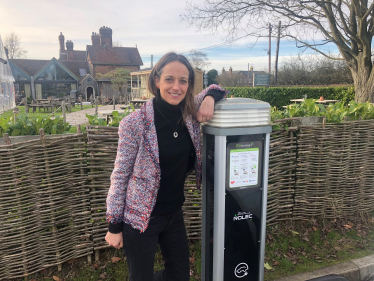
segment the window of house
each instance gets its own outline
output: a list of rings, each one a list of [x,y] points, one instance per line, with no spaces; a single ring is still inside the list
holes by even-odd
[[[69,94],[71,90],[71,84],[67,83],[45,83],[41,84],[42,88],[42,98],[45,99],[50,98],[48,97],[55,98],[63,98],[69,95]]]
[[[21,72],[14,68],[10,69],[12,70],[13,78],[14,76],[15,81],[25,81],[30,80],[27,76],[21,73]]]
[[[17,96],[22,98],[26,96],[25,89],[25,84],[21,83],[16,83],[14,84],[15,90],[16,96]]]
[[[75,80],[73,77],[62,68],[58,65],[54,63],[53,63],[47,67],[41,74],[34,78],[37,80],[45,80],[49,81],[58,80]]]

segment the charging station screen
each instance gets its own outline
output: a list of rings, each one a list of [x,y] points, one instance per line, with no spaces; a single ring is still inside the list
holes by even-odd
[[[230,170],[229,187],[233,188],[256,185],[258,184],[259,162],[259,148],[255,147],[251,148],[231,149],[230,152]]]

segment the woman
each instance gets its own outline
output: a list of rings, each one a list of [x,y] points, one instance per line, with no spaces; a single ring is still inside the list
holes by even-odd
[[[225,91],[217,85],[212,85],[194,98],[193,94],[195,75],[192,67],[184,56],[173,53],[168,53],[160,59],[151,72],[148,83],[148,88],[155,97],[149,101],[140,109],[122,120],[120,124],[118,150],[107,199],[107,219],[109,223],[109,230],[105,238],[109,245],[120,249],[123,245],[129,269],[129,281],[145,281],[156,280],[185,281],[189,280],[189,252],[186,232],[183,219],[182,207],[184,200],[183,189],[187,172],[195,167],[197,188],[201,185],[201,159],[200,122],[205,122],[211,119],[214,109],[214,103],[225,95]],[[154,259],[158,243],[165,262],[165,269],[153,274]]]

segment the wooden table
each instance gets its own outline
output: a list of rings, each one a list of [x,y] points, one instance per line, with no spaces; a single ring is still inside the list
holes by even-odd
[[[42,107],[44,111],[44,113],[46,108],[48,113],[50,108],[52,113],[53,109],[53,106],[49,99],[36,99],[36,103],[33,103],[28,106],[32,108],[32,110],[33,114],[36,110],[36,108],[39,108],[39,113],[40,111],[40,110]]]
[[[319,101],[321,100],[317,100],[314,102],[322,104],[327,104],[339,102],[341,100],[325,100]],[[296,103],[294,104],[299,103],[305,102],[304,101],[304,99],[291,99],[290,101]]]
[[[148,98],[147,100],[138,99],[134,99],[129,102],[133,104],[134,104],[135,108],[137,106],[141,107],[144,103],[148,102]]]
[[[112,112],[114,111],[118,111],[118,114],[121,115],[126,110],[100,110],[102,111],[98,111],[98,114],[104,115],[107,122],[107,125],[109,121],[112,120],[113,115]]]

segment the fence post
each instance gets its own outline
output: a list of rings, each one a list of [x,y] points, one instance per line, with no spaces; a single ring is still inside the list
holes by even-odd
[[[68,99],[68,112],[71,113],[71,98],[69,94]]]
[[[98,97],[96,97],[95,100],[95,115],[98,116]]]
[[[66,114],[65,105],[65,101],[62,101],[62,105],[61,106],[62,108],[63,122],[66,123]]]
[[[78,96],[80,97],[81,109],[82,111],[83,109],[83,100],[82,95]]]
[[[11,143],[11,141],[9,137],[8,133],[4,133],[3,135],[5,143],[8,145],[12,144]]]
[[[115,96],[113,94],[113,110],[115,110],[115,105],[116,101],[115,100]]]
[[[27,100],[27,98],[24,98],[25,109],[25,113],[28,114],[29,112],[29,108]]]

